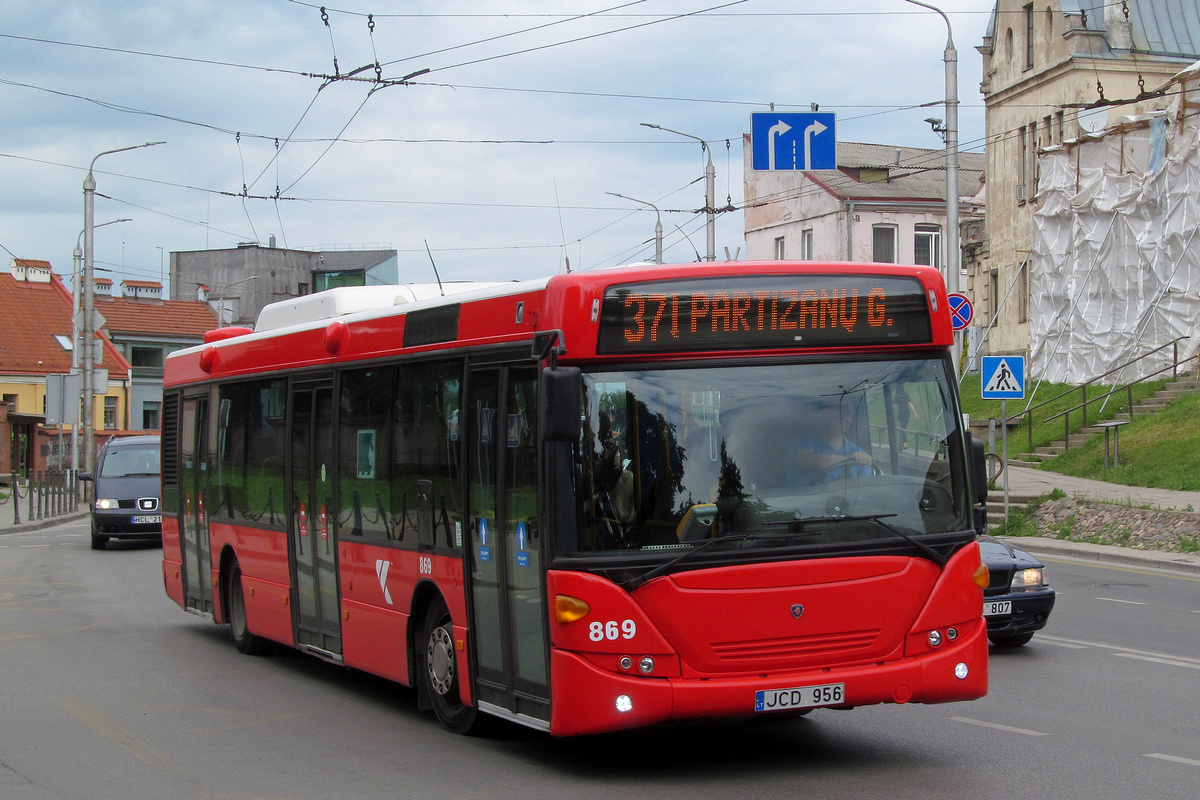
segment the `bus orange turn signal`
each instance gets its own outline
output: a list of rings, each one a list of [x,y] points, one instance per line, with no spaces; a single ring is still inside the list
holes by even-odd
[[[975,584],[982,589],[988,587],[990,580],[990,571],[986,564],[981,564],[974,573],[973,578]]]
[[[558,594],[555,598],[555,608],[556,620],[563,624],[579,620],[586,616],[590,611],[590,605],[581,599],[569,595]]]

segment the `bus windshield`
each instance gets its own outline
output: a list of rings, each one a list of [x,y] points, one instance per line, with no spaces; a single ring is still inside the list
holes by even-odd
[[[936,534],[960,534],[972,528],[962,433],[948,360],[932,357],[901,360],[649,369],[585,373],[584,430],[576,461],[576,513],[580,523],[559,547],[559,555],[622,554],[643,562],[650,550],[675,555],[703,546],[710,555],[728,548],[761,552],[761,548],[790,547],[827,554],[923,550],[938,555],[920,541]]]

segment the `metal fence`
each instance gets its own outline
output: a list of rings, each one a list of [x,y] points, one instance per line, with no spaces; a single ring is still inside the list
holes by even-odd
[[[80,508],[78,470],[40,471],[26,479],[14,477],[7,496],[0,499],[0,515],[7,512],[2,508],[11,503],[12,509],[12,521],[14,525],[22,523],[22,506],[26,507],[25,521],[30,522],[73,513]]]

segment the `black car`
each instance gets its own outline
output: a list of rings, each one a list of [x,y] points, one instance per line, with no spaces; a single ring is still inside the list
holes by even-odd
[[[91,508],[91,545],[94,550],[104,550],[109,538],[161,540],[162,522],[160,495],[161,491],[160,438],[154,434],[110,439],[98,452],[96,474],[80,473],[80,480],[93,481],[93,502]]]
[[[1002,647],[1017,647],[1028,643],[1035,632],[1045,626],[1055,602],[1055,590],[1046,583],[1043,564],[1029,553],[989,536],[979,536],[978,541],[982,559],[990,572],[990,582],[984,593],[984,605],[983,614],[987,623],[988,638],[994,645]]]

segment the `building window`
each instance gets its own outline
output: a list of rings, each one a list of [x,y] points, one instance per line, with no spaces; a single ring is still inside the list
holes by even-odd
[[[801,259],[806,260],[814,260],[814,233],[813,229],[804,229],[801,235]]]
[[[1018,279],[1018,295],[1017,299],[1018,305],[1018,322],[1023,323],[1028,322],[1029,306],[1029,260],[1027,259],[1020,264]]]
[[[990,317],[989,324],[993,325],[997,324],[998,320],[1000,299],[999,294],[999,283],[998,270],[993,269],[990,273],[988,286],[989,292],[988,302],[989,304]]]
[[[1034,14],[1033,5],[1029,4],[1024,7],[1025,27],[1026,36],[1025,47],[1025,69],[1031,69],[1034,65],[1034,59],[1033,55],[1034,47]]]
[[[348,286],[366,286],[366,270],[358,269],[356,270],[347,270],[320,272],[314,272],[312,276],[314,291],[319,292],[334,288]]]
[[[104,403],[103,427],[106,429],[117,429],[117,397],[104,396]]]
[[[1018,183],[1016,187],[1016,198],[1019,205],[1024,204],[1026,200],[1028,165],[1028,153],[1027,130],[1025,126],[1018,128],[1019,162],[1019,166]]]
[[[774,238],[774,256],[776,260],[783,260],[785,257],[785,240],[783,236]]]
[[[160,427],[160,412],[161,402],[144,402],[142,409],[142,430],[158,430]]]
[[[933,266],[939,269],[942,267],[941,250],[941,227],[936,225],[920,224],[915,226],[914,241],[914,263],[921,265]]]
[[[18,394],[7,394],[7,393],[2,396],[3,401],[9,405],[10,412],[16,412],[17,410]]]
[[[873,250],[872,261],[879,263],[897,263],[897,227],[893,225],[874,225],[873,230]]]
[[[163,368],[164,364],[163,351],[161,347],[147,347],[133,346],[129,355],[131,366],[136,367]]]

